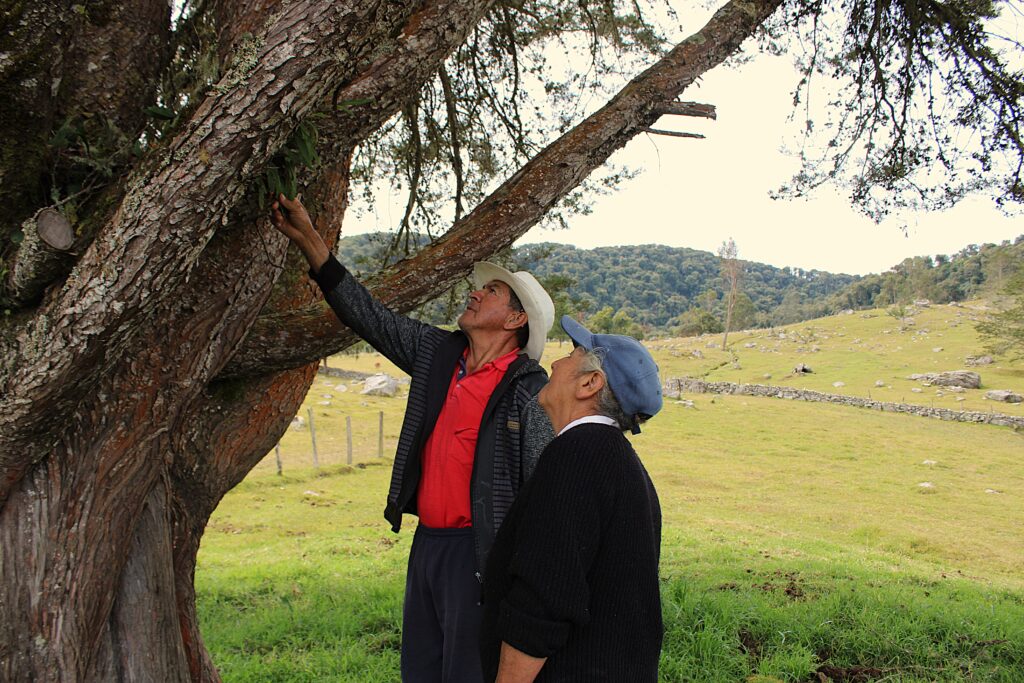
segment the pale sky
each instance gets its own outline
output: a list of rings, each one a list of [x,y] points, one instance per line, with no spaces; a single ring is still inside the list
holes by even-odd
[[[949,211],[900,215],[877,224],[853,210],[840,189],[823,187],[812,198],[801,200],[773,200],[768,195],[791,177],[797,162],[780,151],[785,143],[795,143],[796,123],[786,121],[792,109],[792,88],[796,81],[791,58],[759,55],[743,66],[713,69],[701,82],[685,91],[681,99],[715,104],[719,118],[714,121],[665,116],[656,127],[702,133],[708,138],[701,140],[645,135],[636,137],[610,161],[642,172],[610,195],[595,199],[592,215],[573,217],[568,230],[533,228],[516,245],[546,241],[572,244],[582,248],[653,243],[715,252],[730,236],[736,241],[741,259],[771,264],[854,274],[882,272],[911,256],[955,253],[968,244],[1011,240],[1024,233],[1024,216],[1007,217],[988,198],[970,198]],[[393,229],[401,218],[405,195],[388,196],[382,187],[379,204],[358,222],[353,214],[345,225],[344,234]],[[705,19],[696,16],[683,28],[693,32]]]

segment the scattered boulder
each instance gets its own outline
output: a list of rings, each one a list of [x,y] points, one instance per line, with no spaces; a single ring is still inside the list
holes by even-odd
[[[392,397],[396,395],[398,388],[398,381],[385,373],[381,373],[370,376],[366,379],[361,394],[368,395]]]
[[[928,459],[925,460],[921,462],[923,463],[921,464],[930,466],[938,464],[937,463],[937,461]]]
[[[704,359],[704,354],[698,349],[696,349],[691,352],[691,356],[696,359]]]
[[[319,402],[318,401],[318,405],[325,406],[329,406],[331,405],[331,401],[330,400],[327,400]]]
[[[914,306],[925,308],[930,306],[930,300],[926,299],[920,299],[913,302]]]
[[[911,389],[911,392],[916,393],[922,393],[923,390],[919,388],[915,387]]]
[[[757,346],[756,342],[749,342],[744,344],[744,348],[754,348]]]
[[[983,356],[970,356],[966,357],[964,363],[968,366],[982,366],[991,364],[995,361],[991,356],[985,355]]]
[[[845,386],[845,382],[839,381],[835,381],[837,382],[833,382],[832,386],[836,388],[844,387]]]
[[[297,415],[292,418],[289,428],[297,430],[305,428],[305,419],[302,417]]]
[[[348,391],[348,387],[344,384],[339,384],[334,387],[334,389],[340,393],[344,393]]]
[[[947,390],[953,393],[963,393],[967,390],[963,387],[959,386],[949,386],[948,385]]]
[[[810,367],[805,364],[801,363],[794,367],[793,372],[795,374],[809,374],[814,372]]]
[[[771,373],[765,373],[762,377],[766,380],[770,380],[772,377]]]
[[[913,374],[909,377],[911,380],[920,381],[928,385],[936,385],[950,387],[956,386],[968,389],[976,389],[981,387],[981,376],[974,372],[958,370],[938,373],[917,373]]]
[[[938,353],[943,351],[944,350],[943,347],[933,347],[932,351],[935,353]]]
[[[876,380],[875,385],[875,387],[879,387],[879,388],[887,386],[883,380]]]
[[[1021,395],[1012,392],[1008,390],[991,390],[985,393],[985,398],[991,400],[1008,403],[1021,403],[1023,399]]]

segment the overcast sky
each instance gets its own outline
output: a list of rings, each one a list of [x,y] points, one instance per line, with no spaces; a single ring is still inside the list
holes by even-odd
[[[1024,234],[1024,216],[1005,217],[988,198],[968,199],[950,211],[899,215],[877,224],[853,210],[840,189],[825,187],[808,200],[772,200],[768,193],[789,179],[797,164],[781,151],[785,142],[794,142],[795,122],[788,122],[795,79],[791,58],[762,55],[737,68],[716,68],[681,97],[716,105],[717,121],[665,117],[658,127],[702,133],[708,137],[703,140],[640,135],[612,157],[611,162],[642,171],[613,194],[595,200],[592,215],[572,218],[570,230],[533,229],[516,244],[546,241],[572,244],[582,248],[649,243],[716,251],[725,239],[735,238],[742,259],[771,264],[854,274],[885,271],[909,256],[955,253],[970,243],[997,242]],[[393,229],[401,219],[404,195],[380,202],[372,214],[346,223],[344,234]],[[686,33],[698,29],[706,18],[694,16],[684,27]]]

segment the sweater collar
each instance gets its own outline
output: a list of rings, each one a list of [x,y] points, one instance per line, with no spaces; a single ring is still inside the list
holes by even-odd
[[[588,415],[574,420],[568,424],[559,432],[557,436],[560,436],[569,430],[577,426],[588,423],[594,423],[612,426],[619,427],[618,423],[611,418],[601,415]]]

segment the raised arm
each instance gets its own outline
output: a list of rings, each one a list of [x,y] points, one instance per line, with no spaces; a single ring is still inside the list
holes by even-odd
[[[275,227],[288,237],[302,252],[310,265],[311,273],[323,292],[328,303],[342,322],[411,376],[422,337],[431,334],[444,334],[439,329],[393,312],[374,298],[332,255],[315,229],[307,212],[299,200],[289,200],[282,195],[271,206],[271,220]]]

